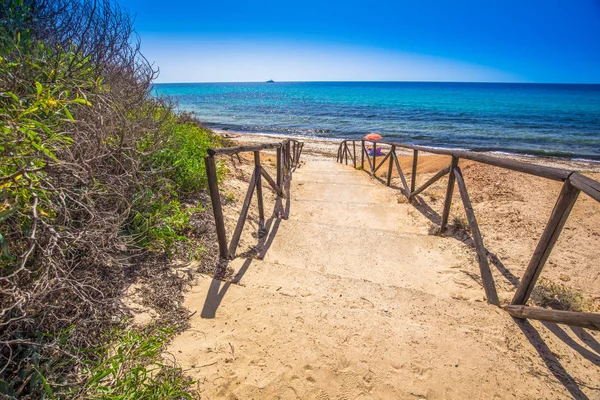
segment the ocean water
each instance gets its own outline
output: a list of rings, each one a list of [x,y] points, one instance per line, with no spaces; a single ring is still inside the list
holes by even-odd
[[[208,126],[214,129],[253,133],[281,134],[317,138],[359,138],[370,132],[380,133],[384,138],[412,144],[570,158],[600,160],[600,85],[470,83],[388,82],[277,82],[273,83],[224,83],[156,84],[153,89],[156,95],[169,95],[177,101],[179,109],[193,113]]]

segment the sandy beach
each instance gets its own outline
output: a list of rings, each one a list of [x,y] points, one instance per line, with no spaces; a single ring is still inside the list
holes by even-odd
[[[521,277],[553,207],[561,187],[558,182],[467,160],[461,160],[460,166],[464,173],[466,182],[487,247],[513,276]],[[576,291],[589,300],[591,309],[600,311],[600,266],[597,262],[600,257],[600,204],[583,193],[575,206],[542,276],[546,280]],[[565,160],[492,154],[496,156],[515,159],[519,161],[579,171],[596,180],[600,180],[600,164]],[[304,146],[302,160],[335,160],[340,141],[303,138]],[[421,153],[419,157],[417,187],[450,163],[450,157],[431,154]],[[440,211],[444,200],[447,179],[441,179],[421,194],[422,206]],[[240,144],[255,144],[270,143],[286,138],[281,136],[246,134],[226,132],[227,137]],[[397,153],[403,170],[409,180],[412,163],[412,151],[399,149]],[[466,222],[458,191],[455,191],[451,212],[451,220],[455,217]],[[387,174],[386,168],[380,168],[378,176],[384,178]],[[398,191],[398,202],[407,201]],[[397,171],[393,170],[392,177],[398,179]],[[506,290],[510,289],[512,283],[506,282]]]
[[[191,377],[199,379],[201,391],[208,398],[515,398],[599,398],[600,337],[597,332],[536,321],[518,322],[501,310],[486,303],[472,243],[458,192],[454,190],[450,231],[442,236],[434,234],[442,208],[447,179],[441,179],[410,204],[398,191],[399,178],[393,174],[391,189],[362,171],[334,162],[339,142],[305,139],[302,161],[291,183],[289,219],[271,216],[266,224],[274,234],[264,239],[257,239],[258,216],[255,204],[251,205],[249,218],[238,249],[223,281],[200,275],[186,296],[185,306],[194,312],[190,329],[179,336],[168,349]],[[556,182],[462,159],[460,163],[488,253],[501,305],[509,304],[547,220],[562,184]],[[529,304],[540,306],[591,312],[600,311],[599,206],[595,200],[581,195],[545,268]],[[234,230],[254,163],[250,153],[239,157],[224,157],[229,173],[222,185],[227,232]],[[419,159],[417,186],[449,163],[449,157],[423,154]],[[577,168],[596,179],[600,178],[597,165],[557,160],[536,160],[546,165]],[[278,136],[227,134],[236,144],[265,143],[283,139]],[[275,163],[274,152],[261,152],[262,165],[273,175]],[[277,209],[277,197],[269,190],[265,191],[265,209]],[[404,171],[409,171],[412,160],[408,153],[398,158]]]

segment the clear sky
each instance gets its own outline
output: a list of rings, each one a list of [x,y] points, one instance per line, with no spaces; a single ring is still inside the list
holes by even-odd
[[[235,82],[275,80],[280,81],[477,81],[600,83],[600,0],[456,0],[452,1],[430,0],[348,0],[260,1],[214,0],[208,1],[116,0],[136,17],[136,29],[141,37],[143,54],[160,68],[159,82]]]

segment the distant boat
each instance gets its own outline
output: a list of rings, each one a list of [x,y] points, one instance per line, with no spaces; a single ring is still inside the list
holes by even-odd
[[[273,80],[270,80],[266,81],[266,83],[274,83],[274,81]]]

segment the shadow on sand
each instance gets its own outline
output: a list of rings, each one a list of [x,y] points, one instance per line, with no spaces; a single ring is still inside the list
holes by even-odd
[[[229,282],[213,278],[201,314],[202,318],[215,318],[216,312],[229,288],[233,284],[239,283],[255,258],[263,259],[271,245],[279,228],[281,221],[288,218],[290,211],[289,181],[287,181],[285,190],[288,195],[283,205],[283,198],[277,198],[271,217],[265,223],[266,234],[260,239],[256,247],[258,253],[251,257],[247,257],[235,276]],[[581,383],[577,382],[565,369],[551,350],[547,345],[538,331],[529,321],[513,318],[514,322],[520,329],[545,364],[548,369],[575,399],[589,399],[580,388]],[[576,327],[570,327],[571,331],[583,342],[587,344],[592,350],[587,349],[571,338],[564,329],[556,324],[543,322],[544,327],[582,356],[594,364],[600,367],[600,343],[584,329]],[[412,203],[415,208],[435,225],[439,225],[441,221],[441,216],[423,200],[421,196],[417,196]],[[519,286],[519,280],[501,261],[497,256],[487,250],[491,263],[513,287]],[[450,236],[471,247],[475,247],[472,238],[454,232]],[[391,187],[404,193],[404,189],[396,186]],[[381,178],[376,179],[386,184]],[[591,388],[599,391],[600,388]]]
[[[281,221],[288,218],[291,210],[290,191],[290,181],[286,180],[284,184],[284,192],[289,194],[284,198],[277,196],[271,216],[265,222],[264,230],[266,233],[259,237],[258,243],[256,246],[256,252],[252,252],[252,255],[245,255],[245,261],[235,275],[231,279],[227,281],[214,277],[209,288],[205,302],[200,317],[209,319],[214,318],[223,298],[232,284],[238,284],[249,268],[255,258],[260,259],[264,258],[274,239],[278,231]],[[219,268],[224,270],[226,268]]]
[[[577,382],[565,369],[557,358],[547,345],[538,331],[528,320],[512,318],[550,371],[575,399],[589,399],[580,389],[581,383]],[[600,366],[600,343],[583,328],[575,327],[569,327],[572,332],[584,343],[591,349],[589,349],[576,342],[562,327],[554,323],[542,322],[543,326],[549,331],[575,351],[595,365]],[[520,280],[502,262],[497,255],[486,249],[490,262],[501,274],[506,281],[514,287],[518,287]],[[412,201],[412,205],[433,224],[439,226],[441,222],[441,216],[420,196],[416,196]],[[444,234],[457,240],[474,249],[475,245],[473,239],[462,232],[447,230]],[[399,191],[406,196],[406,192],[403,187],[392,184],[390,187]],[[386,180],[375,176],[376,180],[385,185]],[[482,287],[482,282],[473,276],[471,277]],[[600,387],[594,387],[593,390],[600,390]]]

